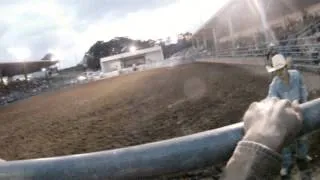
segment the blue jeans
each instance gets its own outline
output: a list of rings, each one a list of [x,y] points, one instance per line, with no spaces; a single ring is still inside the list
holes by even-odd
[[[308,141],[306,137],[301,137],[303,138],[298,139],[292,144],[286,147],[282,150],[282,155],[283,159],[282,168],[286,168],[288,173],[290,173],[292,166],[293,168],[294,162],[294,152],[295,154],[297,159],[302,160],[307,160],[306,158],[308,154],[309,149],[309,145]]]

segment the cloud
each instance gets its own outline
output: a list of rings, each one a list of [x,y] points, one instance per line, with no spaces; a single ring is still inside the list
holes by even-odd
[[[86,21],[95,20],[104,17],[106,13],[112,13],[116,16],[120,17],[129,12],[133,12],[145,9],[154,9],[166,5],[173,3],[176,0],[116,0],[118,1],[110,0],[98,0],[94,1],[80,0],[81,1],[75,0],[67,1],[63,0],[59,0],[59,3],[70,9],[74,9],[74,11],[76,18]]]
[[[7,49],[14,48],[21,49],[26,48],[30,49],[31,53],[28,59],[33,60],[39,59],[45,54],[50,51],[55,51],[63,58],[60,63],[62,67],[68,67],[74,65],[81,60],[83,55],[94,42],[98,40],[108,40],[117,36],[127,36],[138,39],[153,39],[170,37],[174,38],[178,33],[188,31],[193,31],[212,15],[226,0],[217,1],[209,0],[101,0],[90,1],[84,0],[49,0],[45,1],[39,0],[28,1],[20,0],[0,1],[0,11],[7,16],[0,16],[0,61],[18,60],[15,55]]]

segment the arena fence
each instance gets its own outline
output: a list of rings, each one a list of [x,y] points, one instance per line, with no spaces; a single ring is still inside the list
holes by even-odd
[[[320,36],[316,35],[315,36],[300,38],[283,40],[276,42],[276,45],[272,45],[264,43],[257,46],[250,46],[235,48],[225,48],[216,52],[210,54],[217,57],[257,57],[266,56],[267,52],[272,48],[278,52],[280,52],[287,56],[291,56],[295,62],[300,63],[311,63],[309,64],[319,63],[320,56],[319,52],[320,48],[320,44],[318,40]]]
[[[243,122],[212,130],[178,138],[130,147],[99,152],[84,154],[66,156],[38,159],[11,161],[0,163],[0,179],[46,179],[48,180],[55,179],[135,179],[151,177],[172,173],[187,171],[201,168],[225,162],[231,155],[237,143],[243,137]],[[320,128],[320,98],[301,105],[302,112],[304,119],[303,128],[300,135],[304,135]]]
[[[297,34],[298,37],[302,37],[308,35],[308,34],[312,34],[313,31],[318,31],[316,30],[320,28],[320,21],[316,21],[318,22],[312,23],[311,24],[307,26],[299,32]]]

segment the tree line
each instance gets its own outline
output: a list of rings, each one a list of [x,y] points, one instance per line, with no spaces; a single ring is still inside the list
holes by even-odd
[[[133,46],[137,48],[137,50],[142,49],[149,48],[157,45],[162,47],[163,52],[165,58],[168,58],[174,54],[184,49],[192,46],[191,38],[192,34],[188,32],[179,34],[177,43],[172,43],[170,37],[165,40],[161,39],[155,40],[150,39],[145,41],[141,40],[134,40],[127,37],[116,37],[106,42],[102,41],[98,41],[92,45],[89,49],[85,54],[81,63],[90,69],[95,70],[100,70],[100,58],[106,57],[122,53],[129,52],[131,47]]]

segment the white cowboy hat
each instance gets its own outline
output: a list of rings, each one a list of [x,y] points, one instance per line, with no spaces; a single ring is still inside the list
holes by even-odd
[[[284,56],[280,54],[276,54],[276,55],[272,57],[272,67],[268,65],[267,64],[266,68],[269,73],[279,70],[283,68],[287,65],[287,62]]]

